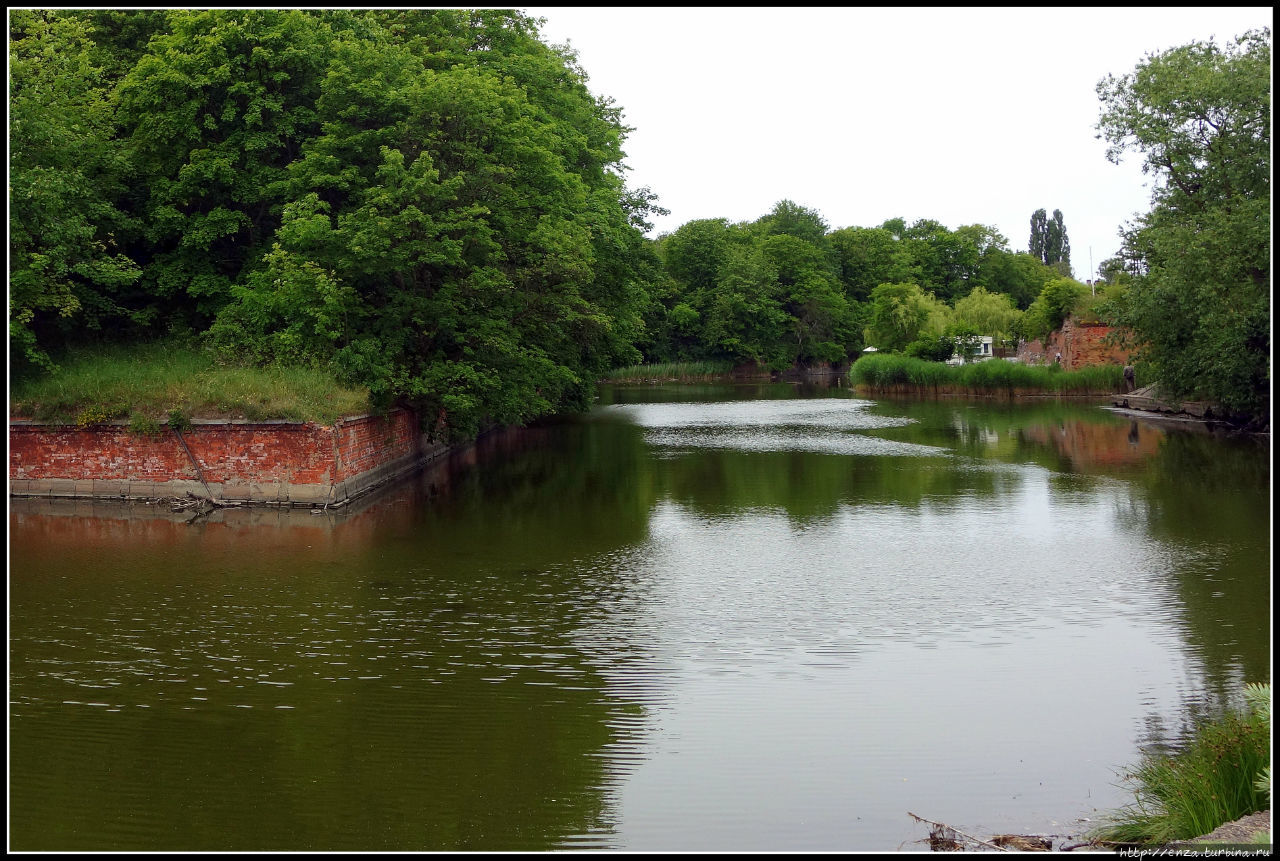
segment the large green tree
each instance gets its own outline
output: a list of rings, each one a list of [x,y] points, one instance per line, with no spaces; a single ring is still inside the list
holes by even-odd
[[[1144,171],[1156,177],[1152,209],[1124,230],[1124,258],[1137,262],[1138,273],[1114,308],[1114,320],[1135,332],[1141,356],[1168,395],[1207,398],[1262,422],[1269,410],[1270,350],[1270,283],[1271,31],[1248,32],[1224,46],[1199,41],[1146,57],[1131,74],[1105,77],[1097,86],[1103,109],[1098,128],[1110,145],[1108,157],[1117,163],[1128,151],[1142,154]]]
[[[995,292],[1008,295],[1019,309],[1025,310],[1037,297],[1046,283],[1062,275],[1031,254],[1023,252],[1013,253],[1005,251],[996,251],[983,257],[977,282]]]
[[[862,307],[841,277],[842,256],[835,249],[823,218],[815,211],[784,199],[765,215],[750,223],[732,224],[721,218],[690,221],[656,243],[667,277],[657,280],[646,315],[650,332],[660,335],[645,344],[646,356],[652,360],[707,358],[754,364],[778,370],[795,364],[842,362],[861,351]]]
[[[918,280],[919,274],[905,247],[889,230],[877,228],[846,227],[829,233],[829,239],[837,275],[848,298],[855,301],[865,302],[874,288],[883,283],[897,283]]]
[[[976,286],[969,295],[956,301],[955,306],[955,322],[966,324],[980,335],[989,335],[998,340],[1011,339],[1023,314],[1015,307],[1012,297],[1004,294],[990,292],[981,286]]]
[[[1088,294],[1088,287],[1070,278],[1060,277],[1046,283],[1037,298],[1028,308],[1019,322],[1020,334],[1029,339],[1045,339],[1052,331],[1061,328],[1067,316],[1078,311]]]
[[[113,136],[108,82],[102,68],[94,62],[90,27],[82,21],[44,11],[14,10],[10,19],[10,196],[10,358],[17,373],[53,367],[50,351],[90,330],[130,323],[146,304],[134,302],[133,288],[141,275],[138,265],[122,246],[135,224],[121,204],[132,172],[122,146]]]
[[[945,305],[913,283],[888,283],[877,286],[872,292],[869,304],[865,337],[867,342],[881,351],[900,352],[910,344],[923,336],[941,336],[948,323]]]
[[[214,333],[226,350],[253,349],[264,359],[300,360],[327,359],[347,376],[365,383],[380,397],[405,396],[457,434],[468,435],[485,422],[516,423],[559,409],[586,405],[592,383],[606,368],[636,360],[644,303],[641,227],[652,196],[627,191],[620,176],[626,130],[615,107],[592,97],[572,57],[542,44],[533,21],[517,13],[444,11],[407,16],[371,14],[356,37],[340,38],[326,49],[333,55],[314,101],[320,133],[303,143],[277,187],[288,200],[262,275],[257,267],[231,290],[232,302],[220,312]],[[440,64],[439,51],[476,51],[477,61]],[[312,316],[296,337],[279,337]]]

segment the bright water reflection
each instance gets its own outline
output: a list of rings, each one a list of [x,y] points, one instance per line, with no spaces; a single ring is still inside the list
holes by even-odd
[[[1191,715],[1234,694],[1242,681],[1270,677],[1266,447],[1129,420],[1089,406],[879,402],[787,386],[610,389],[587,419],[491,437],[475,450],[340,515],[228,511],[194,522],[138,506],[11,505],[11,838],[13,848],[214,849],[890,849],[925,836],[906,811],[978,831],[1070,831],[1074,819],[1125,801],[1114,774],[1145,746],[1172,741]]]

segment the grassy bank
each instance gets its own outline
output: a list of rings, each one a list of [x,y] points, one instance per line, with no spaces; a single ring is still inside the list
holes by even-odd
[[[613,370],[604,378],[603,382],[632,382],[707,381],[730,374],[733,369],[732,363],[725,361],[694,361],[672,363],[629,366]]]
[[[1173,756],[1146,756],[1129,776],[1135,783],[1135,803],[1113,814],[1107,823],[1091,836],[1105,842],[1157,845],[1191,840],[1210,833],[1220,826],[1270,807],[1270,684],[1248,686],[1248,708],[1240,712],[1229,712],[1216,719],[1200,724],[1183,749]]]
[[[907,393],[1004,395],[1066,394],[1073,395],[1104,395],[1120,392],[1123,380],[1123,368],[1116,366],[1093,366],[1074,371],[1064,371],[1058,366],[1032,366],[1001,360],[994,360],[954,367],[943,363],[890,354],[876,354],[861,358],[851,367],[850,376],[854,384],[878,394]]]
[[[10,393],[10,416],[85,426],[125,418],[139,430],[150,430],[173,414],[189,418],[241,418],[254,421],[276,419],[330,423],[344,415],[369,412],[368,392],[344,387],[326,372],[303,368],[253,368],[216,365],[213,356],[196,347],[171,342],[120,346],[81,347],[60,358],[58,373],[27,380],[13,380]]]

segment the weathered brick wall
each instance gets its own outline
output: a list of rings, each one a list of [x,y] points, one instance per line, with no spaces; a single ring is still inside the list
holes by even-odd
[[[1039,341],[1022,342],[1017,351],[1018,359],[1029,364],[1049,364],[1054,362],[1057,354],[1061,353],[1064,370],[1075,370],[1086,366],[1103,365],[1124,365],[1130,362],[1130,351],[1107,343],[1107,339],[1115,330],[1110,326],[1081,324],[1068,316],[1061,329],[1051,333],[1046,344]]]
[[[341,501],[407,469],[426,456],[442,453],[444,446],[427,447],[418,432],[416,415],[399,409],[386,417],[364,416],[341,420],[335,426],[282,422],[246,423],[199,422],[182,434],[215,498],[302,503]],[[10,494],[91,497],[158,497],[202,491],[197,472],[172,430],[156,436],[132,434],[123,424],[84,428],[11,421],[9,436]]]
[[[194,467],[171,430],[156,436],[137,435],[120,426],[102,426],[83,429],[63,426],[10,424],[10,479],[66,478],[83,480],[114,479],[155,482],[176,479],[198,479]],[[330,482],[335,474],[333,430],[310,424],[237,425],[221,424],[196,424],[183,436],[209,482],[223,483],[229,481],[284,481],[307,484]]]
[[[344,480],[376,468],[388,462],[417,453],[420,446],[416,415],[404,410],[396,410],[387,417],[367,416],[356,419],[341,420],[334,429],[337,452],[335,480]]]

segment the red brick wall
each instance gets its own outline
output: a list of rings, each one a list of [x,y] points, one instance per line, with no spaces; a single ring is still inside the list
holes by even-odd
[[[171,430],[154,437],[129,433],[127,428],[116,426],[84,428],[10,424],[10,479],[57,478],[152,481],[198,478],[194,468]],[[334,481],[333,429],[310,424],[249,425],[199,424],[184,433],[185,441],[210,482],[243,481],[284,481],[307,485]]]
[[[334,429],[337,457],[335,481],[350,478],[399,458],[418,452],[420,436],[416,416],[408,411],[397,410],[385,418],[370,416],[354,420],[341,420]]]
[[[1063,369],[1074,370],[1088,366],[1109,364],[1114,365],[1124,365],[1130,363],[1130,350],[1106,344],[1106,339],[1115,329],[1104,325],[1087,325],[1076,322],[1073,317],[1068,317],[1061,329],[1051,333],[1047,343],[1032,341],[1021,344],[1017,352],[1017,357],[1024,362],[1032,364],[1041,363],[1046,364],[1053,363],[1057,354],[1061,353]]]
[[[415,414],[399,409],[386,417],[368,416],[341,420],[331,428],[311,423],[198,423],[182,434],[210,484],[277,483],[291,485],[332,485],[407,456],[420,453],[421,446]],[[157,436],[135,435],[120,425],[84,428],[11,422],[9,432],[9,480],[31,479],[116,480],[155,482],[198,479],[196,472],[173,432],[167,429]]]

